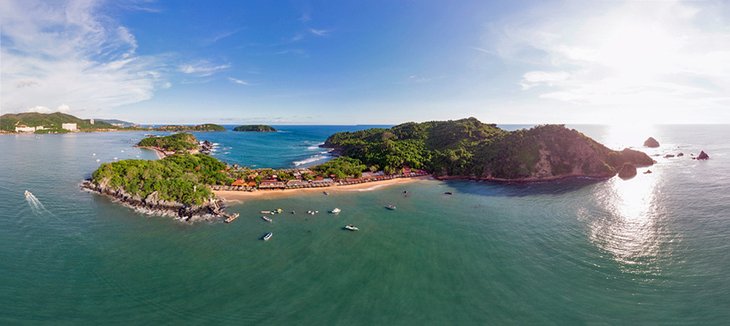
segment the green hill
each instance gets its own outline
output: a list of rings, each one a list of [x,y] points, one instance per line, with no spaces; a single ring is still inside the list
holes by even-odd
[[[154,128],[155,130],[162,131],[178,132],[189,131],[205,132],[208,131],[225,131],[226,129],[222,126],[215,124],[202,124],[200,125],[167,125]]]
[[[627,149],[620,151],[611,150],[579,132],[560,125],[547,125],[510,132],[501,129],[492,124],[485,124],[474,118],[453,121],[435,121],[420,123],[405,123],[389,129],[377,128],[353,132],[336,133],[327,139],[324,146],[333,148],[342,155],[360,160],[364,164],[393,173],[406,166],[413,168],[425,169],[437,175],[497,180],[546,180],[569,176],[610,177],[626,162],[641,166],[653,165],[653,160],[644,153]]]
[[[274,128],[270,126],[266,125],[242,125],[234,128],[233,131],[246,132],[275,132],[278,131]]]
[[[161,137],[149,137],[143,139],[136,145],[142,147],[155,147],[167,152],[174,152],[187,151],[195,149],[198,147],[198,140],[192,134],[186,133],[178,133],[172,135]]]
[[[25,112],[27,113],[7,114],[0,116],[0,129],[8,131],[14,131],[16,125],[24,125],[32,127],[43,126],[48,129],[61,129],[61,123],[76,123],[78,128],[81,130],[87,130],[102,129],[117,128],[109,124],[101,121],[97,121],[92,125],[89,120],[84,120],[71,115],[58,112],[48,114],[33,112]]]

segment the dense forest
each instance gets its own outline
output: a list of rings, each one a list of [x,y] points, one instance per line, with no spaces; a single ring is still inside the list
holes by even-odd
[[[490,179],[549,179],[563,176],[576,175],[603,177],[612,176],[625,162],[641,166],[650,165],[654,162],[644,153],[627,149],[622,151],[613,151],[575,130],[566,128],[562,125],[546,125],[510,132],[503,130],[492,124],[485,124],[474,118],[458,120],[417,123],[409,122],[388,129],[376,128],[353,132],[336,133],[327,139],[324,146],[333,148],[341,155],[359,160],[364,164],[389,173],[395,173],[405,166],[427,170],[439,176],[454,176]]]
[[[123,189],[126,193],[144,199],[155,191],[160,199],[168,201],[173,201],[188,205],[199,205],[209,199],[213,198],[213,194],[207,185],[228,184],[233,180],[225,173],[226,165],[213,157],[201,154],[180,154],[167,157],[160,160],[126,160],[110,163],[104,163],[92,174],[92,181],[98,185],[115,190]]]
[[[233,131],[246,132],[275,132],[278,131],[274,128],[270,126],[266,125],[242,125],[234,128]]]
[[[155,147],[165,151],[176,152],[192,150],[198,148],[198,141],[192,134],[186,133],[179,133],[162,137],[149,137],[143,139],[136,145],[142,147]]]

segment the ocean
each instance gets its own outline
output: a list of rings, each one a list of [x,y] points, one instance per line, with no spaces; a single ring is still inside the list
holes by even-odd
[[[168,218],[143,216],[99,196],[81,191],[77,185],[101,163],[128,158],[155,159],[154,152],[133,148],[144,132],[84,133],[57,135],[0,135],[0,324],[245,324],[262,323],[308,325],[337,324],[461,325],[470,324],[726,324],[730,317],[730,156],[730,128],[725,125],[625,127],[570,125],[612,148],[641,147],[643,140],[652,135],[663,145],[657,149],[643,149],[658,161],[647,175],[643,167],[634,179],[597,181],[577,179],[556,182],[513,185],[479,182],[426,180],[368,191],[337,192],[327,196],[317,193],[274,199],[257,199],[233,205],[228,210],[242,214],[234,223],[181,223]],[[197,137],[217,143],[215,156],[227,162],[260,167],[306,166],[328,159],[319,145],[334,131],[363,129],[368,126],[279,126],[281,133],[196,133]],[[277,208],[302,212],[319,209],[321,215],[277,214],[272,225],[261,220],[259,210]],[[710,155],[708,162],[690,159],[702,149]],[[352,222],[360,232],[345,232],[341,227]],[[258,240],[266,231],[275,233],[269,242]],[[343,209],[337,216],[323,213],[335,207]],[[397,205],[395,212],[383,208],[390,203]],[[682,151],[683,157],[663,158]],[[500,126],[510,130],[525,126]],[[34,195],[25,199],[25,189]]]

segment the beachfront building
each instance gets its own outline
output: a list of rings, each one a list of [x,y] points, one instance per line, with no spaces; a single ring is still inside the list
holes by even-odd
[[[66,130],[73,131],[77,131],[77,124],[75,123],[62,123],[61,127]]]
[[[37,130],[43,130],[43,126],[35,127],[31,127],[24,125],[17,125],[15,128],[15,132],[34,132]],[[41,129],[36,129],[39,128]]]

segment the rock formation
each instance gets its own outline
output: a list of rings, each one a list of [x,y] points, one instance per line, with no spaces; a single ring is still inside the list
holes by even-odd
[[[660,146],[659,142],[654,138],[653,137],[649,137],[644,143],[644,146],[647,147],[652,148],[656,148]]]
[[[637,175],[637,171],[636,166],[630,163],[625,163],[621,168],[619,171],[618,176],[622,179],[628,179],[632,178]]]

